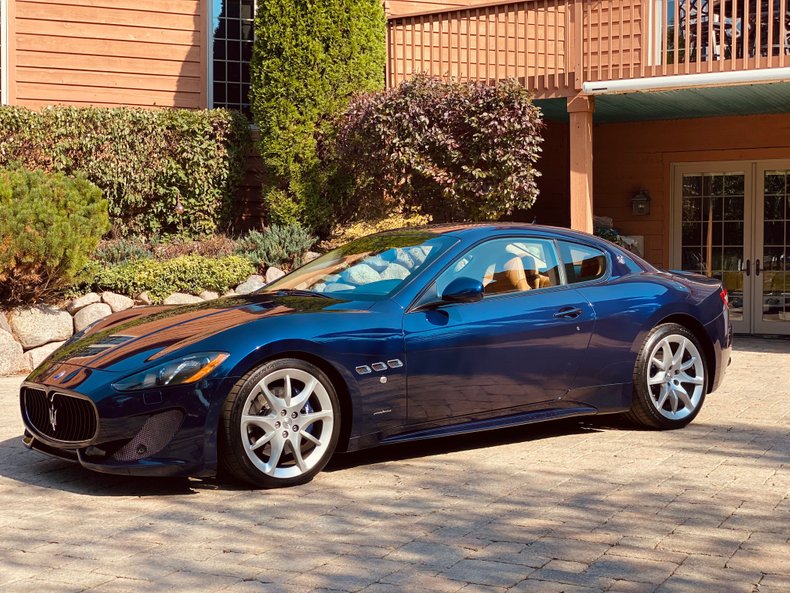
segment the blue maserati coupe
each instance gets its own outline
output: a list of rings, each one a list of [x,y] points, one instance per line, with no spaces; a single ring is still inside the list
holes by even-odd
[[[707,394],[718,388],[731,357],[731,334],[726,291],[718,280],[688,273],[662,271],[615,245],[574,231],[523,224],[494,223],[409,229],[375,234],[335,249],[255,293],[186,306],[156,306],[131,309],[103,319],[62,346],[22,384],[20,396],[26,446],[100,472],[135,475],[188,476],[226,475],[262,488],[306,483],[323,468],[334,452],[585,415],[622,414],[634,422],[656,429],[682,428],[697,416]]]

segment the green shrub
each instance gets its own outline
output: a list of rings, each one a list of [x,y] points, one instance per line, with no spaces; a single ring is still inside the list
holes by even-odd
[[[268,0],[258,3],[255,27],[255,43],[251,67],[252,88],[250,95],[252,113],[260,132],[259,150],[265,166],[263,198],[269,209],[270,222],[277,224],[302,223],[313,229],[331,227],[326,218],[328,213],[321,193],[328,177],[327,160],[316,151],[320,138],[333,135],[332,121],[356,92],[383,89],[386,53],[385,44],[385,19],[382,2],[377,0]]]
[[[430,216],[409,214],[400,214],[396,213],[373,221],[358,221],[351,224],[339,226],[335,229],[331,238],[322,244],[322,248],[333,249],[351,241],[379,232],[410,227],[417,227],[430,224],[431,220]]]
[[[105,264],[114,265],[142,259],[150,259],[154,257],[151,248],[142,240],[138,238],[127,239],[123,238],[121,239],[105,240],[101,242],[93,255],[93,259]]]
[[[223,110],[199,111],[181,110],[111,109],[88,107],[49,107],[37,112],[20,107],[1,107],[0,115],[0,167],[15,164],[26,168],[63,172],[70,175],[79,172],[101,189],[109,204],[109,214],[115,233],[119,236],[184,233],[189,236],[206,235],[226,224],[230,217],[229,202],[242,175],[249,133],[247,120],[239,114]],[[178,200],[184,206],[184,213],[180,218],[175,209]]]
[[[57,295],[73,282],[98,244],[101,237],[109,228],[107,205],[98,188],[81,176],[71,178],[59,173],[20,170],[0,171],[0,300],[9,304],[33,303]]]
[[[529,91],[513,79],[492,85],[444,81],[424,75],[420,75],[392,90],[359,97],[351,103],[338,128],[336,154],[338,164],[352,181],[349,192],[333,206],[347,219],[403,208],[429,215],[437,222],[497,219],[516,210],[530,208],[538,195],[535,165],[540,153],[542,123],[539,110],[532,104]]]
[[[233,254],[236,248],[236,241],[224,235],[215,235],[199,240],[185,240],[178,238],[156,243],[153,247],[154,254],[157,259],[164,260],[187,255],[198,255],[215,258],[222,257]]]
[[[243,257],[231,256],[220,258],[208,258],[200,256],[184,256],[164,261],[142,260],[114,266],[105,266],[89,265],[89,272],[92,277],[79,287],[81,291],[92,290],[100,291],[105,290],[127,295],[133,297],[145,291],[151,296],[153,302],[159,302],[174,292],[197,293],[206,290],[224,292],[242,282],[255,271],[252,265]]]
[[[237,253],[243,256],[260,270],[268,266],[284,267],[290,269],[300,264],[302,257],[315,243],[317,239],[297,224],[289,225],[273,225],[263,232],[251,231],[238,243]]]

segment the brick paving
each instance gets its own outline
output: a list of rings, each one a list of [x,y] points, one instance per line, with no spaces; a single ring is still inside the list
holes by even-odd
[[[339,457],[308,486],[278,491],[252,491],[211,481],[120,478],[93,474],[23,448],[16,392],[21,378],[0,378],[0,560],[0,592],[157,592],[162,591],[241,592],[362,591],[366,593],[425,592],[649,593],[706,592],[780,593],[790,591],[790,444],[790,340],[740,339],[724,386],[707,401],[699,418],[685,430],[664,433],[624,429],[609,422],[563,422],[386,448]]]

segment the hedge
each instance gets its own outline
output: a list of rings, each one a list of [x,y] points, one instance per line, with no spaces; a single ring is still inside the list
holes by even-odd
[[[110,109],[90,107],[49,107],[37,112],[20,107],[1,107],[0,115],[0,167],[16,166],[69,174],[80,173],[101,189],[109,205],[109,213],[114,232],[118,236],[182,233],[192,237],[213,233],[230,220],[229,202],[242,175],[249,134],[248,123],[242,115],[228,111],[152,110],[125,108]],[[175,210],[179,200],[185,209],[181,218]]]
[[[256,15],[254,51],[251,66],[252,89],[250,95],[251,109],[260,133],[259,150],[265,166],[263,197],[269,209],[269,222],[280,224],[300,222],[312,230],[331,226],[321,193],[326,184],[325,157],[318,153],[322,138],[333,135],[332,121],[355,93],[383,89],[386,54],[385,41],[386,24],[382,1],[377,0],[268,0],[259,3]]]
[[[81,176],[70,178],[60,173],[50,174],[40,171],[20,170],[0,171],[0,303],[11,304],[34,303],[57,295],[72,284],[96,248],[102,235],[109,229],[106,203],[97,187]]]
[[[195,294],[207,290],[216,291],[222,293],[244,281],[255,272],[254,266],[246,259],[240,256],[230,256],[219,258],[209,258],[201,256],[184,256],[162,261],[143,259],[119,265],[106,267],[94,262],[89,267],[87,271],[88,279],[84,284],[75,288],[75,293],[89,290],[110,291],[134,297],[147,291],[153,302],[160,302],[175,291]]]

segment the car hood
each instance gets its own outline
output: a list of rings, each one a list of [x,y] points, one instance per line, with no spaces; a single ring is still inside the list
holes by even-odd
[[[30,380],[42,381],[58,372],[58,366],[80,367],[120,372],[127,372],[149,362],[166,359],[168,355],[238,326],[270,317],[336,311],[363,311],[370,308],[372,302],[353,302],[293,291],[270,294],[263,293],[229,297],[187,306],[155,306],[131,309],[106,317],[91,327],[82,335],[77,335],[54,353],[51,358],[31,375]]]

